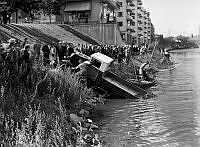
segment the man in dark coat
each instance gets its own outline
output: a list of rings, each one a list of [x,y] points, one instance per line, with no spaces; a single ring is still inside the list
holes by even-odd
[[[67,51],[67,56],[71,56],[74,52],[74,48],[72,43],[70,43]]]
[[[42,47],[43,55],[43,62],[44,66],[51,64],[50,63],[49,54],[50,56],[50,50],[48,45],[46,44]]]
[[[59,61],[62,65],[62,59],[63,61],[66,54],[67,48],[63,42],[59,42],[59,47],[58,51],[57,55],[58,54]]]

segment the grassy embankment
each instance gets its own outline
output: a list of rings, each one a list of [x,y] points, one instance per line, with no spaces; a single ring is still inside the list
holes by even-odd
[[[74,126],[74,120],[70,120],[70,114],[77,114],[81,109],[90,110],[94,108],[96,104],[102,102],[102,98],[98,98],[92,90],[85,87],[78,79],[78,77],[72,74],[67,70],[63,72],[62,70],[58,69],[50,70],[36,63],[30,74],[24,82],[23,77],[23,71],[10,73],[8,69],[12,69],[9,66],[5,68],[1,68],[0,82],[1,86],[0,117],[0,130],[1,135],[0,142],[6,146],[49,146],[51,145],[56,146],[75,145],[78,141],[77,145],[84,143],[82,137],[88,133],[84,131],[77,125]],[[79,43],[87,43],[59,27],[54,25],[31,25],[27,24],[25,25],[21,24],[21,25],[0,26],[0,32],[3,39],[7,40],[12,37],[23,41],[24,37],[27,37],[30,43],[39,41],[45,43],[52,43],[52,41],[64,40],[68,42]],[[123,62],[121,70],[119,70],[118,65],[114,66],[113,71],[125,78],[134,78],[135,68],[137,68],[144,62],[151,59],[151,51],[150,53],[142,57],[137,56],[133,58],[128,66]],[[156,51],[152,59],[152,63],[155,64],[160,58],[159,52]]]
[[[78,117],[77,115],[81,109],[87,110],[89,111],[94,108],[96,104],[102,102],[102,99],[95,94],[92,90],[87,88],[84,83],[80,82],[80,77],[70,73],[67,69],[63,71],[58,68],[54,69],[47,69],[41,65],[35,65],[28,76],[29,77],[24,78],[24,72],[15,68],[10,69],[12,65],[1,67],[0,82],[1,86],[0,113],[0,143],[6,146],[51,146],[49,145],[57,146],[74,145],[79,143],[84,135],[90,131],[82,132],[76,123],[80,120],[80,121],[86,117]],[[71,118],[69,114],[73,114],[78,118]],[[79,133],[75,132],[72,126],[79,131]]]
[[[90,128],[91,124],[85,120],[88,116],[87,112],[92,110],[96,104],[101,103],[103,99],[94,93],[93,90],[86,87],[85,83],[80,80],[80,76],[72,74],[68,69],[64,71],[58,68],[54,69],[45,68],[39,61],[40,64],[34,64],[28,76],[25,76],[25,73],[23,69],[19,69],[11,64],[5,65],[1,64],[0,79],[0,84],[1,88],[0,95],[1,96],[0,103],[0,143],[4,146],[78,146],[82,146],[85,144],[91,144],[91,137],[94,138],[95,133]],[[52,43],[52,41],[64,40],[68,42],[79,43],[87,43],[80,39],[76,39],[76,37],[59,27],[42,25],[36,26],[19,26],[10,25],[6,26],[0,26],[2,39],[5,41],[12,37],[23,41],[24,37],[27,37],[30,43],[38,41],[45,43]],[[81,114],[79,110],[83,110]],[[66,33],[64,36],[62,32]],[[79,124],[81,122],[81,127]]]
[[[1,40],[6,41],[10,38],[15,38],[19,40],[23,41],[25,37],[28,38],[29,43],[39,42],[51,44],[53,42],[64,41],[72,43],[74,43],[76,46],[78,43],[83,44],[88,43],[75,35],[56,25],[36,24],[12,24],[10,25],[0,25]]]

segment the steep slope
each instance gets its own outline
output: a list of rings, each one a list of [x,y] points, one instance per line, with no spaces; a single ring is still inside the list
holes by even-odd
[[[0,40],[4,42],[8,40],[11,36],[6,32],[2,31],[0,27]]]
[[[8,25],[0,25],[0,34],[1,40],[6,41],[10,38],[15,38],[20,40],[23,41],[25,37],[28,38],[29,42],[34,42],[39,41],[43,43],[46,43],[51,44],[52,42],[65,41],[71,43],[77,44],[79,43],[84,44],[88,43],[70,32],[61,27],[57,25],[49,24],[12,24]]]

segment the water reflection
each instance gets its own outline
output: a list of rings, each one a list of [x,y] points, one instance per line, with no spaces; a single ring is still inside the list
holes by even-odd
[[[116,147],[121,146],[125,147],[142,146],[200,146],[200,77],[200,50],[192,50],[190,51],[187,50],[183,51],[173,52],[172,55],[176,62],[181,62],[182,64],[172,71],[159,73],[158,78],[159,82],[158,86],[154,88],[154,92],[157,96],[152,99],[141,99],[140,101],[124,100],[112,100],[104,107],[105,115],[101,123],[102,125],[102,129],[101,133],[105,141],[111,146]]]

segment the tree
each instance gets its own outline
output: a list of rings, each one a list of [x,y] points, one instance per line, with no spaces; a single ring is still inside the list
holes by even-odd
[[[33,18],[33,14],[31,13],[35,10],[38,11],[39,9],[40,3],[43,1],[39,0],[21,0],[24,1],[23,4],[22,3],[20,9],[24,11],[25,13],[29,14],[29,17]]]
[[[0,5],[3,1],[4,5],[4,9],[2,10],[0,10],[0,14],[3,18],[4,25],[5,24],[7,24],[9,19],[10,19],[11,14],[15,12],[17,13],[18,10],[21,10],[28,14],[29,14],[30,17],[33,18],[33,14],[32,13],[35,9],[36,11],[40,10],[45,14],[49,15],[50,19],[50,24],[51,22],[51,16],[52,14],[59,15],[60,13],[60,6],[62,6],[65,2],[65,0],[0,0]]]
[[[3,18],[3,23],[6,24],[7,24],[9,20],[12,13],[16,11],[17,8],[15,7],[18,5],[16,5],[18,1],[19,0],[7,0],[1,1],[3,0],[0,1],[1,3],[1,7],[2,5],[1,9],[0,14]]]
[[[51,24],[51,18],[52,14],[56,15],[60,14],[59,9],[62,3],[62,0],[42,0],[40,7],[40,8],[43,12],[45,14],[49,15],[50,21]]]
[[[31,16],[32,15],[31,12],[33,10],[39,10],[39,5],[41,2],[41,0],[0,0],[0,2],[3,2],[4,3],[4,7],[2,11],[0,11],[0,14],[3,18],[3,23],[6,24],[7,24],[9,20],[12,13],[16,12],[16,15],[19,9],[22,10],[27,13]]]

